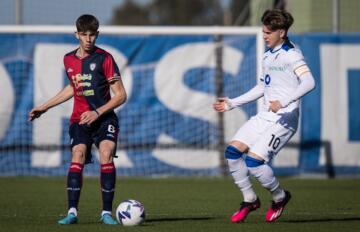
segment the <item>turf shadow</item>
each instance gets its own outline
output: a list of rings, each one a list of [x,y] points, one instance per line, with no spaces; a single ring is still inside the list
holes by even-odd
[[[351,217],[349,218],[326,218],[314,219],[292,220],[285,220],[282,222],[293,223],[312,223],[325,222],[329,222],[340,221],[338,222],[347,221],[360,221],[360,217]]]
[[[154,222],[169,221],[202,221],[216,219],[213,217],[168,217],[166,218],[160,218],[146,219],[146,222]]]

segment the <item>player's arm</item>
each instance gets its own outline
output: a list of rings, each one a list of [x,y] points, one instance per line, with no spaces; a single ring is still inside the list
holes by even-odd
[[[85,112],[81,115],[79,124],[90,124],[96,120],[102,115],[116,108],[121,105],[126,101],[127,97],[126,92],[121,79],[117,77],[117,79],[109,83],[112,91],[114,95],[112,97],[107,103],[93,111],[89,111]]]
[[[291,103],[296,101],[309,92],[313,89],[315,88],[315,81],[312,74],[310,70],[306,64],[305,64],[298,67],[294,70],[294,72],[298,77],[300,81],[300,83],[293,93],[289,96],[286,98],[278,100],[280,101],[270,102],[270,110],[274,111],[275,112],[281,108],[288,106]]]
[[[222,112],[230,110],[236,107],[250,102],[256,100],[264,95],[264,87],[262,83],[260,83],[254,87],[250,90],[244,94],[238,97],[231,99],[230,99],[226,97],[218,98],[216,102],[213,105],[214,110],[219,111],[217,112]]]
[[[29,113],[29,121],[33,121],[35,119],[39,117],[44,113],[51,108],[56,106],[68,100],[73,97],[73,89],[71,85],[69,83],[67,86],[63,88],[60,92],[43,104],[39,106],[34,107]]]
[[[121,79],[117,79],[116,81],[110,82],[110,87],[114,95],[112,97],[106,104],[96,109],[97,112],[101,115],[113,110],[121,105],[126,101],[127,97],[126,92]]]

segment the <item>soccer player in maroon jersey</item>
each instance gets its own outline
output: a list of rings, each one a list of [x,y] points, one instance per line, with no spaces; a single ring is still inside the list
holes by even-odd
[[[59,224],[72,224],[77,223],[77,216],[78,206],[82,184],[82,175],[85,163],[92,163],[91,150],[92,143],[99,149],[101,169],[101,188],[103,208],[101,215],[101,221],[105,224],[117,224],[117,221],[113,219],[111,215],[113,202],[116,178],[116,171],[113,160],[116,150],[118,130],[118,119],[113,110],[122,104],[126,101],[126,93],[121,78],[119,70],[111,54],[100,48],[95,45],[98,35],[99,21],[92,15],[82,15],[77,19],[76,24],[77,30],[75,33],[76,37],[79,41],[79,47],[64,56],[64,66],[70,83],[57,94],[43,104],[32,109],[29,114],[29,120],[31,121],[39,117],[48,110],[74,97],[74,106],[70,121],[69,133],[71,141],[72,157],[67,179],[68,207],[68,215],[64,218],[58,221]],[[110,89],[113,93],[113,96],[110,95]]]

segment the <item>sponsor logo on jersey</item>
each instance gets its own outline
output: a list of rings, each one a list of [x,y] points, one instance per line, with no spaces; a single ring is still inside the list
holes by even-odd
[[[271,80],[270,75],[267,74],[265,77],[265,84],[268,85],[269,85],[269,84]]]
[[[76,95],[79,96],[91,96],[95,95],[94,92],[94,90],[83,90],[85,91],[80,90],[76,92]]]
[[[67,72],[69,73],[73,72],[73,69],[72,68],[68,68]]]
[[[94,90],[85,90],[84,92],[83,90],[83,95],[86,96],[93,96],[94,94]]]
[[[269,69],[271,71],[285,71],[286,68],[282,66],[270,66]]]
[[[72,76],[71,75],[72,82],[76,89],[80,87],[90,87],[91,85],[92,75],[90,74],[77,74]]]

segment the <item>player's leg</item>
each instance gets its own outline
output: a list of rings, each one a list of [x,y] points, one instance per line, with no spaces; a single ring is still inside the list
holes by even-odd
[[[229,171],[233,178],[235,183],[239,188],[242,193],[243,197],[243,201],[240,206],[240,209],[232,215],[231,220],[234,224],[245,220],[246,217],[250,212],[255,210],[260,207],[260,201],[257,197],[249,177],[249,173],[244,160],[244,155],[248,150],[249,148],[247,144],[251,145],[257,138],[258,134],[254,128],[257,122],[257,118],[252,118],[240,128],[231,141],[225,151],[225,156],[229,170]]]
[[[112,141],[107,140],[103,140],[100,144],[99,148],[100,158],[101,170],[100,177],[101,185],[101,189],[103,208],[101,215],[102,217],[102,221],[106,224],[118,224],[111,216],[112,212],[112,207],[114,196],[116,180],[116,170],[113,161],[113,155],[116,148],[116,144]]]
[[[67,182],[68,207],[68,216],[58,221],[60,225],[61,224],[73,224],[77,222],[77,213],[81,190],[82,186],[83,172],[84,163],[85,161],[86,145],[80,144],[73,147],[72,152],[72,160],[68,171]]]
[[[83,170],[87,152],[89,147],[88,143],[90,138],[85,128],[77,124],[72,124],[70,128],[69,132],[72,143],[72,158],[67,177],[67,184],[68,206],[68,215],[64,218],[58,221],[59,224],[73,224],[77,222],[78,208],[83,179]]]
[[[277,154],[280,150],[292,136],[295,132],[276,124],[266,131],[258,142],[254,146],[248,154],[245,160],[247,166],[251,174],[259,181],[262,186],[271,192],[273,200],[271,207],[268,210],[266,216],[266,221],[272,222],[279,218],[286,204],[290,200],[291,196],[289,192],[284,190],[280,185],[278,179],[276,178],[272,169],[266,162],[270,160],[273,156]]]
[[[105,224],[118,224],[117,221],[112,218],[112,206],[114,197],[116,180],[116,169],[114,165],[113,159],[115,155],[116,151],[118,129],[117,122],[113,120],[105,120],[102,124],[99,129],[99,133],[100,135],[97,142],[99,150],[100,158],[100,178],[102,199],[103,207],[101,215],[101,221]]]
[[[266,216],[266,221],[271,222],[275,221],[280,217],[283,210],[286,204],[287,204],[291,197],[290,193],[282,188],[279,183],[273,172],[272,168],[262,160],[258,158],[253,158],[257,156],[253,153],[252,153],[246,157],[245,161],[251,174],[260,182],[262,186],[271,192],[273,200],[271,206],[268,210]]]
[[[238,210],[232,215],[231,220],[234,223],[243,222],[247,216],[250,212],[255,210],[260,207],[260,201],[257,197],[253,189],[252,184],[250,180],[248,170],[245,163],[243,156],[244,152],[240,152],[248,150],[246,145],[238,141],[232,141],[226,149],[225,156],[227,160],[229,171],[233,178],[235,183],[239,188],[243,195],[243,201],[240,206],[239,210]]]

